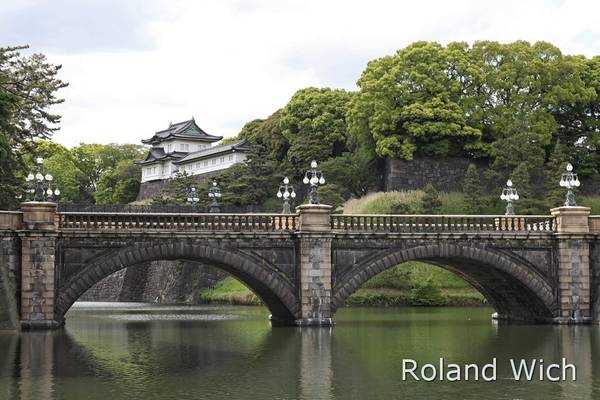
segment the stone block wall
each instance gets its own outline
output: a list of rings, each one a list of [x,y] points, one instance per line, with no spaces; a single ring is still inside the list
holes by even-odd
[[[578,313],[580,317],[590,317],[590,246],[589,242],[583,239],[564,239],[559,241],[558,245],[559,255],[559,266],[558,270],[559,284],[560,318],[576,318]]]
[[[323,324],[332,318],[331,302],[332,292],[332,271],[331,254],[332,238],[326,235],[312,234],[306,234],[301,238],[300,249],[300,262],[302,266],[300,274],[301,314],[302,319],[299,323],[303,325]]]
[[[479,169],[483,185],[489,190],[498,190],[493,185],[486,183],[483,172],[488,168],[488,163],[483,160],[476,160],[453,157],[443,158],[416,158],[412,160],[386,159],[384,177],[384,191],[405,190],[414,190],[422,188],[430,182],[440,191],[461,191],[465,173],[470,163],[474,163]],[[579,194],[586,195],[597,194],[600,190],[600,176],[581,177],[582,185],[579,189]],[[533,184],[543,184],[545,179],[541,176],[532,180]]]
[[[467,169],[470,163],[474,163],[479,168],[481,173],[487,166],[487,163],[463,158],[451,158],[416,158],[412,160],[390,159],[386,159],[385,165],[384,182],[384,191],[405,190],[412,190],[421,189],[429,183],[432,183],[438,190],[447,192],[461,190],[463,180]]]
[[[17,289],[20,288],[21,272],[20,240],[16,234],[9,233],[0,236],[0,331],[5,330],[15,330],[19,329],[19,316],[18,312],[20,305],[17,300],[20,299],[20,291]]]
[[[53,326],[59,324],[55,319],[54,309],[55,299],[55,266],[56,238],[57,234],[53,233],[38,232],[30,233],[21,239],[21,315],[22,325],[28,328],[32,327]]]
[[[182,261],[157,261],[146,264],[133,266],[119,271],[105,278],[92,287],[81,297],[81,301],[136,302],[184,303],[196,303],[202,290],[214,286],[218,281],[224,279],[228,274],[216,268],[194,262]]]
[[[591,315],[593,322],[600,323],[600,238],[590,243],[590,259],[591,299]]]
[[[115,302],[119,301],[120,294],[122,289],[125,276],[127,269],[123,269],[103,279],[87,291],[79,300],[82,301],[92,301]]]

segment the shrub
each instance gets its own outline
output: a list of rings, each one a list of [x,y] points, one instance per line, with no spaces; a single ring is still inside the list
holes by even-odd
[[[447,304],[447,301],[439,285],[431,279],[429,279],[424,282],[416,284],[411,291],[410,295],[411,303],[415,305],[426,306],[443,306]]]
[[[422,200],[424,193],[421,191],[393,191],[391,192],[382,192],[372,193],[358,199],[349,200],[344,206],[344,213],[351,214],[418,214],[422,213]]]

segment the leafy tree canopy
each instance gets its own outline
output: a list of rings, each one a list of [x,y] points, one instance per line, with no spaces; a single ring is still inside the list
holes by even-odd
[[[505,44],[489,41],[478,41],[471,46],[462,42],[454,42],[444,46],[434,42],[416,42],[390,56],[384,57],[370,62],[358,82],[360,91],[353,101],[348,113],[348,128],[356,138],[372,137],[372,145],[377,156],[411,159],[415,156],[444,156],[495,157],[500,153],[495,145],[496,141],[522,137],[546,151],[556,138],[567,136],[562,142],[582,146],[583,158],[593,158],[591,150],[597,146],[598,96],[599,61],[595,58],[591,60],[578,56],[563,56],[559,49],[549,43],[539,42],[532,44],[522,41]]]
[[[56,92],[68,85],[57,78],[61,67],[48,63],[44,55],[40,54],[34,54],[30,56],[21,56],[20,51],[28,47],[2,47],[0,51],[0,208],[4,209],[15,206],[16,196],[20,191],[24,167],[21,155],[31,153],[31,144],[34,139],[49,139],[60,121],[60,116],[49,111],[52,106],[63,102],[56,96]]]
[[[284,136],[289,143],[288,159],[300,169],[308,167],[312,160],[323,160],[340,155],[348,149],[348,139],[346,123],[346,113],[352,95],[344,90],[335,90],[327,88],[315,88],[311,87],[297,91],[281,112],[280,127]]]

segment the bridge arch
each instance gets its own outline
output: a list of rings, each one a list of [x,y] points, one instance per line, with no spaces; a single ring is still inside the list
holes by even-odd
[[[452,271],[463,278],[484,295],[486,299],[496,310],[500,318],[516,320],[545,320],[554,317],[558,307],[551,284],[545,280],[541,274],[529,266],[495,250],[462,245],[446,244],[431,244],[389,251],[353,267],[351,270],[342,275],[334,285],[332,292],[332,306],[334,310],[344,305],[347,298],[372,277],[392,267],[408,261],[422,261]]]
[[[66,313],[76,300],[95,284],[104,278],[124,268],[148,262],[163,260],[180,260],[201,262],[222,269],[241,281],[251,289],[265,304],[272,314],[272,322],[277,323],[288,324],[296,319],[299,312],[299,303],[293,283],[272,265],[266,261],[227,247],[186,242],[187,241],[166,241],[144,245],[138,245],[134,248],[126,247],[117,249],[99,257],[65,282],[60,285],[56,303],[55,313],[57,321],[63,322]]]

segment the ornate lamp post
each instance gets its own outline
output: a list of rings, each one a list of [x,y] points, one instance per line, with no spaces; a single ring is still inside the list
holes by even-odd
[[[213,181],[212,186],[209,190],[208,196],[212,201],[209,212],[212,213],[218,213],[220,212],[220,208],[218,200],[221,196],[220,188],[218,186],[216,181]]]
[[[323,174],[320,170],[317,170],[317,163],[314,159],[311,163],[311,169],[306,172],[303,181],[304,184],[310,184],[310,204],[319,204],[318,197],[317,189],[319,184],[325,184],[325,180]]]
[[[501,196],[500,195],[501,200],[507,201],[507,203],[505,215],[515,215],[514,211],[513,202],[519,200],[519,196],[516,188],[511,187],[514,185],[510,179],[506,181],[506,186],[503,190]]]
[[[43,159],[42,157],[36,157],[36,167],[35,171],[29,173],[26,179],[27,188],[26,191],[26,201],[55,201],[60,195],[60,190],[53,183],[53,176],[48,173],[44,174]]]
[[[195,208],[200,199],[199,198],[195,187],[191,186],[193,187],[190,187],[187,196],[187,202],[190,203],[191,203],[192,207]]]
[[[573,168],[572,164],[568,163],[566,167],[566,172],[562,174],[562,176],[559,185],[567,189],[566,200],[563,206],[572,207],[576,206],[576,202],[575,195],[572,189],[580,186],[581,184],[576,173],[573,172]]]
[[[283,185],[280,185],[277,194],[277,198],[283,198],[283,214],[291,214],[290,199],[294,199],[296,196],[296,192],[295,194],[294,186],[289,184],[289,180],[288,177],[284,177],[283,181]]]

